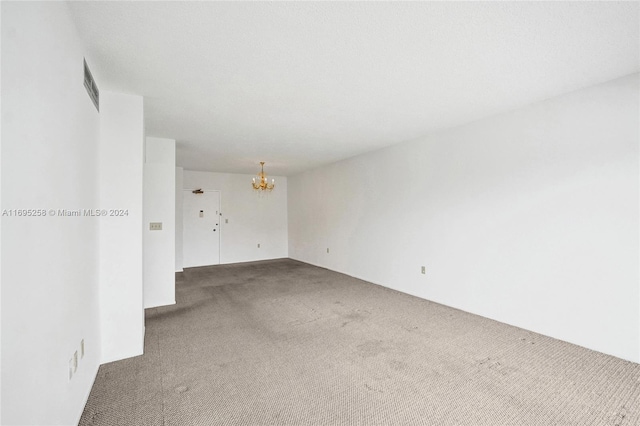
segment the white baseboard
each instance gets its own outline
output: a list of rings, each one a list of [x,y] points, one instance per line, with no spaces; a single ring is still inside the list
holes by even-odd
[[[175,305],[176,303],[176,301],[174,300],[172,301],[167,301],[151,302],[148,306],[144,306],[144,309],[148,309],[153,308],[165,306]]]
[[[93,380],[91,381],[91,385],[89,386],[83,399],[83,403],[80,412],[77,414],[75,423],[73,424],[79,424],[80,420],[85,408],[92,389],[94,384],[95,384],[95,380],[96,380],[100,365],[98,365],[95,370],[95,372],[93,376]]]

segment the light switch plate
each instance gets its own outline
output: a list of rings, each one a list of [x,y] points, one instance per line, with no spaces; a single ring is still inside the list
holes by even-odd
[[[162,222],[150,222],[150,224],[149,229],[153,231],[156,230],[162,230]]]

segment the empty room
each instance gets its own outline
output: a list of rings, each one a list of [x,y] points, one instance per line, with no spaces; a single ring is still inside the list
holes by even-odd
[[[9,425],[640,425],[640,2],[249,2],[1,1],[0,251],[1,367],[0,424]]]

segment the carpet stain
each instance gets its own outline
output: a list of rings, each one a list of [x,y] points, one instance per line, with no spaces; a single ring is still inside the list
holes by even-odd
[[[626,417],[626,408],[623,406],[619,412],[615,414],[614,425],[617,426],[622,426]]]
[[[360,356],[364,358],[374,357],[378,355],[387,351],[387,349],[383,346],[383,342],[380,340],[371,340],[357,346],[357,351]]]
[[[345,315],[343,315],[344,318],[353,321],[361,321],[367,318],[370,314],[370,312],[366,311],[355,310]]]
[[[180,387],[176,387],[175,390],[178,393],[183,393],[188,391],[190,389],[186,386],[178,386]]]
[[[373,391],[379,393],[383,393],[385,392],[379,389],[374,388],[368,384],[365,384],[365,386],[368,390]]]
[[[493,371],[505,376],[511,373],[517,369],[504,365],[501,361],[488,357],[480,360],[475,362],[479,369],[480,370],[488,370]]]
[[[407,369],[407,365],[405,362],[396,360],[390,360],[389,363],[390,368],[396,371],[402,371]]]

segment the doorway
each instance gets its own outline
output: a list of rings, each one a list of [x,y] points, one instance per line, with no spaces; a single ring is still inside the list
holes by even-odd
[[[183,267],[190,267],[216,265],[220,264],[220,191],[204,191],[197,193],[191,190],[184,190],[183,197]]]

